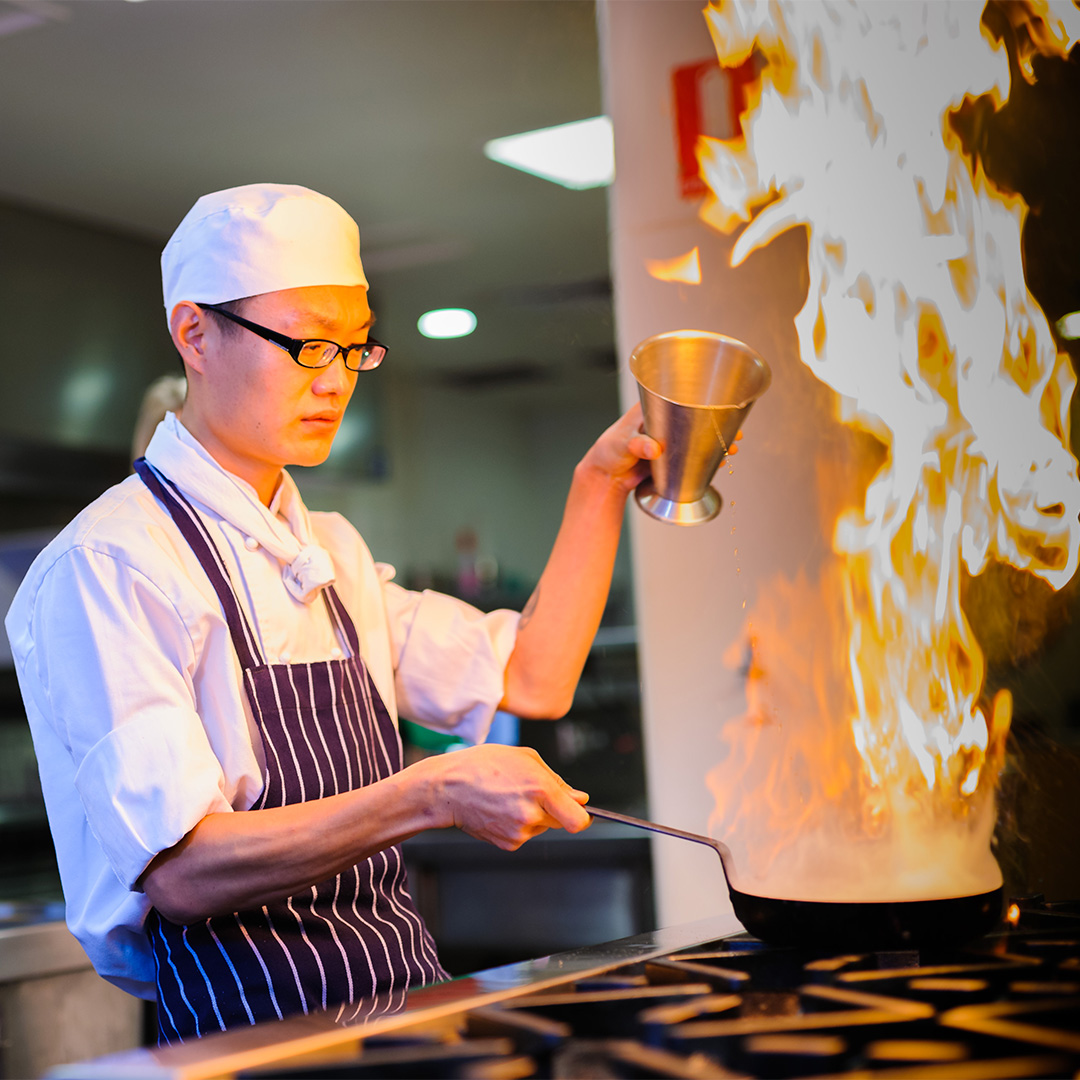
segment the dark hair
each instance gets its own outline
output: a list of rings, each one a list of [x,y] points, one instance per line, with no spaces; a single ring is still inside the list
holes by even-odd
[[[213,311],[213,310],[202,309],[211,317],[219,329],[223,338],[230,339],[237,337],[245,332],[244,328]],[[242,315],[244,306],[249,297],[243,297],[214,305],[235,315]]]

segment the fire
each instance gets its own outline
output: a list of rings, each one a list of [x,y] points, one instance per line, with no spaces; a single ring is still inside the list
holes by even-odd
[[[961,604],[961,578],[1003,561],[1061,588],[1075,573],[1080,555],[1080,484],[1067,433],[1075,376],[1024,281],[1020,241],[1026,207],[1020,197],[1001,192],[965,154],[949,114],[984,94],[999,108],[1011,89],[1008,56],[981,24],[982,6],[968,3],[724,2],[705,9],[721,65],[734,68],[756,55],[759,73],[735,140],[702,139],[699,157],[712,196],[701,211],[705,220],[727,233],[746,224],[731,253],[734,267],[789,228],[803,227],[808,239],[809,291],[795,322],[802,362],[835,393],[836,417],[877,454],[861,505],[840,510],[833,526],[834,560],[815,581],[776,581],[759,594],[740,646],[729,659],[746,673],[748,712],[728,730],[729,754],[709,777],[718,805],[710,828],[732,846],[741,889],[765,895],[838,900],[935,897],[989,891],[1002,883],[990,849],[994,790],[1012,714],[1008,692],[984,699],[985,659]],[[1010,7],[1009,19],[1025,23],[1025,48],[1064,55],[1080,34],[1080,10],[1034,2]],[[821,464],[823,500],[835,502],[840,475]]]
[[[700,265],[699,248],[695,247],[685,254],[669,259],[654,259],[646,260],[646,267],[650,275],[661,281],[688,284],[700,284],[702,278]]]

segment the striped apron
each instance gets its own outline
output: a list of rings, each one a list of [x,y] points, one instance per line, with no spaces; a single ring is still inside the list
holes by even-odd
[[[166,1043],[301,1012],[358,1003],[351,1020],[365,1007],[384,1009],[408,989],[450,978],[438,962],[434,945],[408,893],[406,872],[400,849],[396,845],[303,892],[263,906],[181,927],[152,909],[145,924],[155,960],[160,1042]],[[266,664],[230,582],[227,569],[202,519],[177,487],[141,458],[135,466],[140,477],[168,510],[206,572],[221,603],[243,671],[246,694],[264,744],[264,790],[252,810],[282,806],[349,791],[390,776],[402,768],[401,740],[361,657],[356,629],[332,585],[322,593],[347,658],[308,664]]]

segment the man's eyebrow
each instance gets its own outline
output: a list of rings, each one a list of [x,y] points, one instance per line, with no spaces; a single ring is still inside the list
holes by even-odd
[[[311,320],[319,326],[329,331],[333,329],[335,324],[333,319],[314,312],[311,316]],[[370,312],[368,320],[360,327],[361,330],[370,329],[374,324],[376,320],[376,315]]]

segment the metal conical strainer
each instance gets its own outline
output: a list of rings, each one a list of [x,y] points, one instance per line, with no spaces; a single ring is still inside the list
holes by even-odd
[[[646,433],[665,447],[660,457],[651,462],[651,477],[639,484],[634,497],[643,510],[658,520],[683,525],[703,523],[718,515],[723,501],[709,483],[733,442],[752,405],[770,385],[771,371],[763,359],[745,344],[723,335],[702,331],[680,330],[653,336],[640,343],[630,356],[629,367],[638,383]]]

